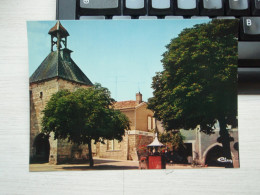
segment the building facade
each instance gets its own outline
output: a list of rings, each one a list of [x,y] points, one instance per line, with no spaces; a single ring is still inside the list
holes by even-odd
[[[187,159],[189,163],[191,163],[203,166],[224,166],[224,162],[220,162],[222,157],[224,156],[224,153],[222,148],[222,144],[217,141],[219,137],[219,129],[218,124],[213,134],[209,135],[204,133],[200,131],[199,127],[193,130],[182,130],[180,131],[181,133],[184,137],[184,142],[187,150],[186,153]],[[234,140],[230,142],[230,146],[232,159],[226,159],[228,160],[232,160],[233,165],[236,169],[237,168],[241,165],[239,165],[238,134],[238,129],[236,128],[228,129],[230,136]]]
[[[153,112],[147,108],[147,103],[142,101],[142,94],[137,92],[136,96],[136,100],[124,101],[117,102],[114,104],[114,108],[119,110],[123,113],[129,118],[130,124],[130,129],[125,131],[125,136],[124,134],[123,139],[120,143],[116,140],[106,140],[104,144],[101,143],[93,144],[92,147],[94,154],[94,156],[101,158],[113,159],[128,160],[133,160],[138,161],[138,150],[144,147],[152,142],[154,138],[154,133],[151,131],[155,129],[155,120],[153,117]]]
[[[50,99],[52,95],[60,90],[65,89],[73,91],[79,88],[87,88],[93,85],[91,82],[71,58],[71,53],[72,51],[67,48],[67,38],[69,34],[59,21],[50,29],[49,34],[51,37],[51,52],[43,61],[30,78],[30,162],[49,162],[53,164],[61,163],[65,161],[71,161],[79,159],[87,159],[88,150],[86,146],[79,146],[60,140],[54,140],[53,133],[49,136],[44,135],[41,131],[41,120],[43,116],[42,113],[47,103]]]
[[[88,149],[87,145],[78,145],[69,143],[65,140],[54,139],[53,132],[49,135],[43,134],[41,128],[42,112],[50,99],[52,95],[63,89],[74,91],[80,88],[87,88],[93,85],[92,83],[71,58],[72,51],[67,48],[67,38],[69,34],[59,21],[50,29],[49,34],[51,37],[51,52],[43,61],[36,70],[30,77],[30,162],[48,162],[52,164],[57,164],[65,162],[76,162],[88,160]],[[92,144],[93,155],[102,158],[106,158],[128,160],[138,160],[137,153],[139,145],[146,145],[152,142],[154,133],[148,132],[156,126],[153,117],[153,112],[147,109],[147,104],[142,101],[142,94],[138,93],[135,101],[130,101],[116,102],[114,106],[117,109],[123,112],[130,119],[130,130],[126,130],[122,142],[118,142],[117,140],[107,140],[105,144],[98,143],[96,144]]]
[[[213,133],[209,135],[201,131],[199,125],[196,129],[188,130],[181,129],[180,132],[183,137],[184,147],[177,151],[176,151],[182,160],[180,161],[183,163],[192,164],[200,166],[222,166],[226,165],[218,160],[224,156],[224,152],[222,146],[222,144],[218,142],[220,128],[218,123],[214,126],[216,127]],[[239,141],[238,136],[238,129],[229,127],[228,132],[233,141],[230,142],[230,146],[232,159],[226,159],[228,160],[232,160],[233,165],[236,169],[240,166],[239,161],[239,150],[238,146]],[[158,122],[157,127],[159,132],[162,133],[164,132],[162,125]],[[171,152],[173,149],[169,143],[168,148]]]

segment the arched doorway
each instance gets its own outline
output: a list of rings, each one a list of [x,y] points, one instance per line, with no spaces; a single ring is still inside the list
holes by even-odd
[[[34,142],[33,146],[35,150],[34,160],[35,162],[39,162],[43,163],[45,162],[49,162],[49,156],[50,150],[49,137],[48,135],[44,135],[42,132],[41,134],[37,135],[34,141]]]
[[[224,156],[223,148],[221,146],[217,145],[216,145],[210,149],[207,153],[205,161],[205,164],[209,166],[212,166],[225,167],[225,163],[222,163],[218,161],[219,158]]]

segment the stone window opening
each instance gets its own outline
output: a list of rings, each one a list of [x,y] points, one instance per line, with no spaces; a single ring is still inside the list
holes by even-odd
[[[40,97],[42,100],[43,94],[43,92],[40,92]]]
[[[148,130],[152,130],[153,126],[152,128],[153,125],[152,124],[152,117],[150,116],[148,116],[148,125],[147,123],[148,127]]]
[[[118,140],[114,139],[115,140],[107,140],[107,151],[117,151],[121,150],[121,146]]]
[[[154,117],[152,117],[152,129],[156,129],[156,122]]]

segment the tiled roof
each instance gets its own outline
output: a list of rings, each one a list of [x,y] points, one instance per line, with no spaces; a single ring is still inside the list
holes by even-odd
[[[134,108],[139,104],[135,101],[131,100],[129,101],[123,101],[117,102],[114,104],[114,108],[117,109],[123,109],[130,108]]]
[[[58,52],[59,51],[54,51],[49,54],[43,61],[30,78],[30,83],[38,82],[41,81],[57,77],[62,78],[66,80],[72,81],[83,84],[88,85],[93,85],[92,83],[76,64],[69,56],[68,59],[64,59],[61,54],[62,52],[66,53],[70,53],[71,51],[67,49],[65,49]]]

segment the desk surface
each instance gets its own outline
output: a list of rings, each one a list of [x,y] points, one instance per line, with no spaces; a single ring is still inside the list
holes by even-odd
[[[55,20],[56,3],[55,0],[28,0],[24,1],[18,0],[1,0],[0,5],[0,116],[0,194],[56,194],[60,193],[65,194],[174,194],[178,192],[182,194],[248,194],[260,194],[260,149],[259,145],[260,141],[260,95],[248,96],[250,95],[239,96],[239,128],[241,169],[235,169],[172,170],[156,171],[99,171],[77,172],[59,172],[31,173],[28,171],[29,151],[29,103],[28,70],[26,20]]]

